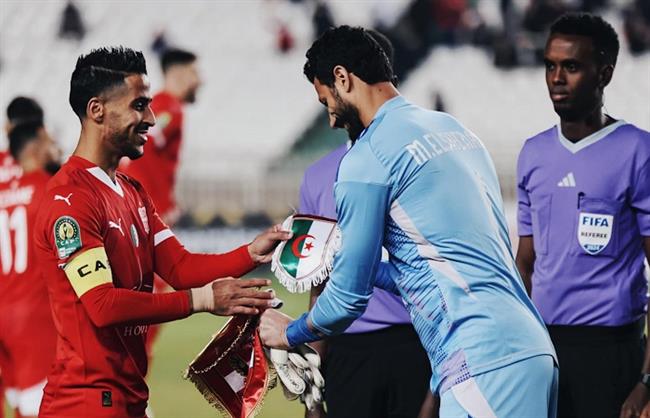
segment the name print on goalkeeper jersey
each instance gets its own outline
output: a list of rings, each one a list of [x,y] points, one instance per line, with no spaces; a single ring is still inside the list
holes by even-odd
[[[366,130],[343,159],[339,169],[335,192],[343,243],[328,284],[310,314],[311,322],[318,331],[328,335],[344,330],[360,312],[371,293],[380,259],[382,242],[390,255],[390,265],[379,276],[390,275],[406,304],[413,323],[428,354],[433,370],[431,390],[438,393],[473,376],[539,355],[554,355],[554,351],[539,315],[526,294],[516,269],[510,245],[497,177],[491,159],[479,139],[449,115],[422,109],[397,96],[383,104]]]

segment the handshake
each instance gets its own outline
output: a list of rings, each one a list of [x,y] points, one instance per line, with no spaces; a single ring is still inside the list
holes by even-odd
[[[319,369],[320,365],[320,357],[314,349],[305,343],[299,346],[288,350],[269,348],[265,348],[266,357],[271,363],[280,381],[285,397],[289,400],[299,399],[309,410],[313,410],[317,405],[323,402],[322,391],[325,383]]]

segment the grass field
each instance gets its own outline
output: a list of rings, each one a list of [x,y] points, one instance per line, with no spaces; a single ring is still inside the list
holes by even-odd
[[[216,331],[220,329],[226,319],[206,314],[198,314],[186,319],[164,325],[154,349],[154,357],[148,380],[150,388],[150,404],[153,408],[155,418],[210,418],[219,416],[218,412],[207,403],[191,383],[182,378],[183,371],[205,345]],[[303,416],[303,407],[298,401],[290,402],[285,400],[280,389],[276,388],[269,393],[259,418],[297,418]],[[273,287],[285,304],[282,311],[294,317],[304,312],[307,306],[307,295],[294,295],[285,291],[276,281]],[[266,277],[268,272],[260,269],[249,276]],[[13,418],[6,407],[5,418]]]

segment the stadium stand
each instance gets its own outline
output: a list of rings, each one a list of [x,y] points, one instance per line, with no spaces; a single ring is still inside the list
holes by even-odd
[[[68,154],[78,134],[78,123],[67,103],[69,75],[77,55],[99,45],[124,44],[146,51],[153,91],[161,85],[161,76],[155,53],[148,48],[158,33],[164,32],[166,42],[197,51],[204,82],[196,104],[187,108],[186,137],[182,151],[178,193],[179,202],[202,225],[218,215],[230,224],[239,222],[246,213],[266,212],[273,220],[284,217],[297,202],[297,187],[305,166],[341,142],[345,136],[314,128],[314,120],[323,112],[301,72],[306,48],[313,38],[311,2],[268,1],[260,0],[243,2],[136,2],[128,4],[127,18],[115,18],[115,8],[127,6],[110,2],[80,2],[78,6],[86,28],[85,36],[77,42],[56,37],[65,3],[4,1],[0,5],[0,49],[3,66],[0,72],[0,105],[18,94],[32,95],[44,104],[52,130]],[[403,82],[400,90],[415,103],[431,108],[434,95],[442,97],[447,111],[461,119],[484,140],[494,157],[506,197],[512,197],[515,158],[525,138],[556,121],[545,94],[541,67],[519,67],[506,71],[494,68],[491,50],[472,46],[468,40],[460,46],[432,48]],[[650,55],[633,56],[623,47],[615,79],[606,96],[607,110],[614,115],[622,115],[642,128],[649,129]],[[403,25],[400,15],[410,15],[420,1],[399,0],[388,5],[369,2],[328,2],[334,22],[374,26]],[[477,15],[488,28],[502,25],[498,2],[482,1],[476,3]],[[275,49],[277,22],[287,25],[297,43],[283,55]],[[300,135],[322,142],[318,146],[292,147]],[[622,34],[623,22],[619,13],[611,12],[606,16]],[[528,0],[513,0],[512,5],[523,12]],[[612,10],[619,10],[629,2],[614,0]],[[393,36],[406,36],[398,31]]]

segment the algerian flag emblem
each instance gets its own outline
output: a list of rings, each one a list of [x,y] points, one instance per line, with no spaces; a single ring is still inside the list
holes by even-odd
[[[283,224],[283,229],[292,231],[294,235],[291,239],[281,243],[274,252],[271,269],[283,286],[293,293],[300,293],[308,291],[312,285],[316,286],[325,280],[331,272],[334,258],[341,245],[341,234],[335,220],[307,215],[296,214],[287,218]]]

